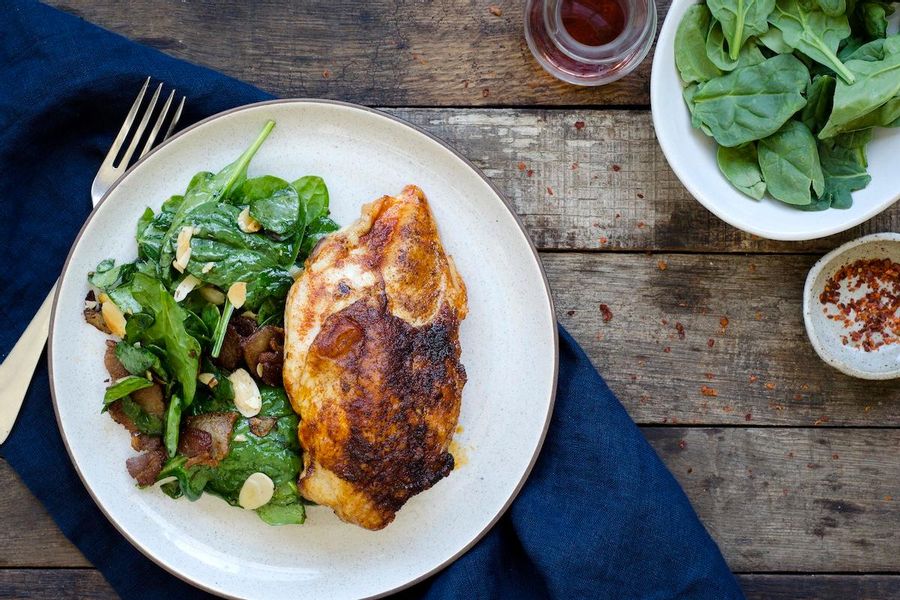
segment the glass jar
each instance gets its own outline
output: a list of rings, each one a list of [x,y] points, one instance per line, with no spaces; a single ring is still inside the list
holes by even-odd
[[[525,11],[525,32],[528,45],[532,53],[545,70],[563,81],[582,86],[600,86],[619,79],[634,70],[646,56],[654,40],[657,22],[657,12],[654,0],[527,0]],[[591,22],[600,22],[601,29],[591,29]]]

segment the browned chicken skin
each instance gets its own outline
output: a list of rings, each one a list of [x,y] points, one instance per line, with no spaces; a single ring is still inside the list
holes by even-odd
[[[466,289],[450,257],[444,252],[431,211],[421,189],[408,185],[398,197],[385,196],[363,207],[359,221],[322,241],[307,261],[305,270],[291,289],[286,306],[284,383],[294,408],[300,415],[299,439],[304,449],[304,471],[300,474],[299,489],[306,498],[332,508],[344,520],[374,530],[386,527],[409,498],[430,487],[453,470],[454,460],[448,449],[458,418],[466,373],[460,362],[459,325],[467,313]]]

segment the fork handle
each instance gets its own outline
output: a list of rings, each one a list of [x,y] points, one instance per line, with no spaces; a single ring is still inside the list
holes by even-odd
[[[48,336],[52,302],[58,285],[55,282],[48,295],[31,321],[5,360],[0,365],[0,445],[6,440],[15,422]]]

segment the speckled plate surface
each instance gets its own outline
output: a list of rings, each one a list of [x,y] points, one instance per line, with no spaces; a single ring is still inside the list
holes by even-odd
[[[138,163],[114,186],[88,219],[69,255],[56,298],[49,351],[53,393],[58,422],[71,457],[85,485],[108,518],[141,551],[174,574],[213,593],[240,598],[352,598],[380,596],[412,584],[447,565],[477,541],[505,511],[525,481],[541,447],[552,410],[557,372],[557,337],[552,302],[538,256],[513,212],[480,172],[443,143],[413,127],[376,111],[334,102],[284,100],[247,106],[215,116],[183,131]],[[470,313],[461,328],[462,360],[468,372],[457,439],[460,466],[447,478],[411,500],[387,529],[374,533],[340,522],[328,508],[313,507],[304,526],[268,527],[252,513],[236,509],[208,494],[196,502],[170,500],[157,489],[138,490],[125,470],[124,460],[132,455],[126,431],[100,412],[106,376],[102,363],[105,336],[82,321],[81,313],[87,288],[85,275],[104,258],[132,261],[137,251],[133,237],[136,220],[147,205],[157,209],[165,198],[182,191],[195,171],[218,169],[232,161],[255,138],[267,118],[278,124],[250,166],[250,176],[268,173],[290,178],[310,173],[324,176],[330,191],[333,217],[343,225],[357,218],[362,204],[386,193],[396,194],[407,183],[419,184],[429,198],[447,251],[452,254],[469,290]]]

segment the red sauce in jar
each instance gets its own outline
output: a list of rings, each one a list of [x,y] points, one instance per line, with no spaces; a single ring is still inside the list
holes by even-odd
[[[598,46],[606,44],[612,41],[621,34],[625,26],[625,12],[617,0],[562,0],[560,8],[560,14],[563,25],[570,35],[579,43],[589,46]]]

